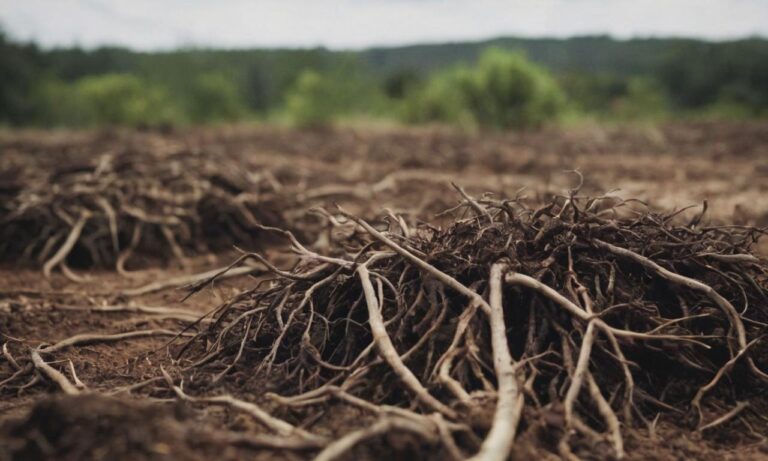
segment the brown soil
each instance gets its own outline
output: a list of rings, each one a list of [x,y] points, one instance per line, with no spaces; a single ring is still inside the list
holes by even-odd
[[[87,162],[111,149],[147,148],[160,155],[189,149],[235,160],[251,171],[269,170],[281,186],[301,196],[297,206],[283,210],[287,221],[306,231],[303,237],[310,242],[336,238],[314,219],[305,217],[309,208],[337,204],[361,216],[378,216],[386,206],[415,220],[440,221],[434,214],[456,203],[449,181],[455,181],[472,193],[492,192],[511,197],[522,187],[533,202],[544,194],[561,193],[579,180],[566,170],[578,169],[586,176],[583,190],[594,195],[621,187],[616,196],[639,198],[659,207],[673,208],[708,202],[708,220],[738,224],[768,225],[768,125],[761,123],[669,124],[661,127],[608,129],[599,127],[516,134],[461,135],[437,130],[337,130],[300,132],[273,128],[232,127],[163,133],[117,131],[93,133],[1,133],[0,138],[0,202],[51,163]],[[0,459],[109,459],[195,459],[307,458],[317,451],[286,451],[263,447],[264,429],[243,416],[223,408],[176,402],[161,380],[108,397],[100,396],[160,375],[160,366],[172,367],[167,336],[86,345],[60,351],[52,365],[70,377],[68,360],[90,393],[75,397],[61,397],[55,385],[32,375],[0,385]],[[10,354],[20,361],[28,356],[29,348],[87,332],[114,333],[139,329],[179,329],[189,322],[142,313],[93,312],[68,308],[111,305],[161,306],[206,313],[242,289],[256,284],[244,276],[219,282],[182,303],[184,291],[171,289],[129,298],[120,294],[125,288],[218,267],[231,261],[232,253],[191,256],[182,268],[177,261],[156,260],[145,254],[131,280],[103,267],[77,269],[87,280],[77,285],[56,271],[48,281],[33,264],[3,261],[0,271],[0,343],[7,343]],[[755,434],[739,423],[700,433],[683,428],[672,417],[659,420],[654,433],[643,427],[625,430],[628,459],[768,459],[767,434]],[[354,457],[382,459],[393,456],[428,457],[430,448],[415,438],[388,436],[351,452]],[[252,377],[234,375],[221,382],[221,387],[243,399],[264,402],[263,392],[279,389],[280,376],[254,382]],[[340,434],[360,425],[362,415],[332,406],[316,413],[321,434]],[[293,259],[270,241],[266,253],[281,268]],[[521,438],[514,459],[536,458],[535,445]],[[587,459],[608,457],[606,448],[584,447],[575,453]],[[0,357],[0,383],[15,374],[12,364]],[[285,414],[286,419],[301,420],[304,415]],[[759,251],[768,256],[765,238]],[[688,211],[693,217],[701,208]]]

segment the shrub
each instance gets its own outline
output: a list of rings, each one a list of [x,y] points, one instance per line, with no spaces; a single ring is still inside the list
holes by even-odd
[[[230,79],[220,73],[208,72],[195,77],[187,97],[188,111],[189,118],[195,122],[220,121],[233,121],[242,118],[246,113],[246,109],[235,85]]]
[[[629,83],[626,77],[609,74],[595,74],[576,72],[570,72],[561,76],[559,81],[573,108],[583,113],[603,115],[611,113],[617,100],[626,96],[629,91]]]
[[[77,95],[88,108],[94,123],[98,124],[131,125],[156,125],[182,122],[184,118],[183,112],[178,104],[160,87],[152,85],[133,75],[121,74],[109,74],[82,78],[75,83],[75,90]]]
[[[331,73],[321,73],[315,70],[304,70],[298,77],[295,83],[287,92],[285,101],[284,114],[291,123],[300,127],[311,127],[326,126],[346,116],[366,114],[373,115],[382,111],[385,99],[381,90],[374,81],[359,71],[356,66],[342,65]]]
[[[648,119],[657,119],[662,117],[668,112],[667,101],[663,90],[655,80],[649,78],[639,77],[633,77],[628,80],[626,95],[616,99],[611,112],[620,118],[631,120]]]
[[[438,121],[456,124],[498,128],[524,128],[537,127],[557,119],[565,109],[565,98],[557,83],[546,70],[532,63],[522,54],[492,48],[485,51],[474,68],[459,66],[438,73],[406,103],[405,116],[408,121]]]
[[[78,95],[74,86],[53,78],[46,78],[37,82],[31,98],[35,109],[34,123],[44,126],[65,126],[76,127],[92,125],[96,123],[96,115],[91,107]]]
[[[295,84],[286,95],[286,103],[285,107],[289,121],[298,126],[315,126],[328,124],[337,113],[337,102],[334,97],[335,89],[330,81],[315,70],[306,70],[300,74]]]
[[[477,118],[469,106],[466,91],[459,90],[470,86],[471,73],[469,69],[463,66],[459,66],[452,69],[438,73],[428,81],[426,85],[411,92],[404,105],[404,117],[407,122],[420,122],[439,121],[466,128],[471,128],[477,126]]]

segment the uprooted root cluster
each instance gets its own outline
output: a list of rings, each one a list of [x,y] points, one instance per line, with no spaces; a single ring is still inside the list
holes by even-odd
[[[767,263],[749,252],[762,231],[754,228],[703,226],[700,215],[684,225],[677,214],[660,214],[635,203],[578,197],[575,192],[534,210],[517,200],[474,199],[467,195],[453,212],[465,214],[444,230],[425,225],[410,228],[402,218],[391,216],[386,230],[345,213],[355,233],[326,256],[311,252],[292,238],[293,248],[303,260],[290,272],[272,268],[277,278],[269,285],[262,284],[218,308],[208,328],[181,349],[196,376],[210,372],[214,382],[236,370],[238,376],[282,376],[269,408],[284,408],[273,414],[230,396],[194,397],[180,387],[174,387],[180,397],[201,402],[228,404],[251,412],[280,437],[299,438],[318,447],[318,459],[330,459],[371,438],[393,432],[408,433],[436,447],[435,456],[463,458],[476,452],[478,459],[505,459],[523,440],[567,458],[602,445],[611,456],[623,457],[625,432],[633,427],[653,432],[660,419],[704,432],[739,423],[747,435],[767,426],[761,413],[768,376],[768,342],[764,337],[768,320]],[[371,415],[370,425],[333,437],[312,431],[312,410],[331,400]]]
[[[180,150],[161,156],[146,150],[124,149],[80,162],[67,162],[59,168],[54,167],[34,178],[29,178],[21,189],[10,198],[0,219],[0,259],[39,263],[47,276],[57,266],[72,278],[76,278],[68,266],[113,265],[121,272],[136,253],[162,258],[170,257],[183,262],[187,255],[206,252],[238,242],[242,245],[253,244],[258,238],[257,223],[282,224],[280,198],[275,195],[275,180],[270,175],[244,171],[235,161],[213,160],[203,151]]]

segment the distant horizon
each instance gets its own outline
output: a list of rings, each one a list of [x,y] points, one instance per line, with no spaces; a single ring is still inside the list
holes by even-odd
[[[80,47],[86,49],[117,47],[140,51],[169,51],[179,49],[324,49],[345,51],[431,44],[478,42],[501,37],[564,39],[583,36],[609,36],[617,40],[652,38],[681,38],[717,42],[768,36],[768,2],[764,0],[223,0],[214,3],[203,0],[135,0],[128,2],[117,0],[0,0],[0,26],[15,40],[35,43],[43,49]]]
[[[756,34],[724,38],[713,38],[679,35],[642,35],[626,37],[621,37],[605,33],[589,33],[566,36],[532,36],[510,34],[506,35],[496,35],[472,39],[451,39],[394,44],[372,45],[360,47],[339,48],[320,45],[306,45],[264,46],[254,45],[226,46],[199,44],[181,44],[174,47],[165,48],[143,49],[116,43],[107,43],[91,46],[85,46],[76,43],[46,46],[34,40],[27,40],[14,36],[0,21],[0,31],[12,42],[27,45],[33,45],[44,51],[79,49],[87,51],[93,51],[101,49],[123,49],[131,52],[142,53],[161,53],[192,50],[233,51],[264,50],[289,51],[294,50],[313,50],[322,49],[334,52],[356,52],[380,49],[393,49],[428,46],[471,44],[476,44],[508,39],[527,40],[543,40],[564,41],[588,38],[607,38],[614,41],[621,42],[649,40],[688,40],[709,43],[723,43],[753,40],[768,41],[768,35]]]

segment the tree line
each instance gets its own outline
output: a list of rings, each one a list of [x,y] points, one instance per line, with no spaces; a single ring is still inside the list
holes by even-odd
[[[561,39],[532,39],[504,38],[481,42],[371,49],[355,52],[331,51],[324,49],[255,49],[233,50],[195,49],[147,53],[112,47],[87,50],[77,48],[43,49],[28,43],[18,43],[0,32],[0,124],[10,126],[60,126],[83,127],[106,125],[154,126],[259,120],[287,121],[301,126],[322,125],[345,119],[392,119],[404,123],[442,122],[466,127],[527,128],[583,116],[616,121],[671,117],[764,117],[768,112],[768,41],[758,38],[726,42],[711,42],[683,39],[641,39],[621,41],[602,36]]]

